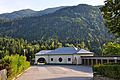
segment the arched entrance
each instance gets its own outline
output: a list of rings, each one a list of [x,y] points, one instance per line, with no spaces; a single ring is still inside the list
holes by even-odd
[[[46,62],[45,58],[42,57],[38,59],[37,62],[38,63],[46,63]]]
[[[73,61],[73,64],[77,64],[77,58],[75,57]]]

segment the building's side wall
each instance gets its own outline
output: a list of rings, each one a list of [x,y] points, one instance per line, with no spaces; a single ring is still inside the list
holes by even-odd
[[[72,64],[73,60],[73,55],[49,55],[49,62],[47,63],[54,64]],[[62,58],[62,61],[60,63],[59,58]],[[68,59],[69,58],[72,60],[68,61]],[[53,61],[51,61],[51,58],[53,58]]]

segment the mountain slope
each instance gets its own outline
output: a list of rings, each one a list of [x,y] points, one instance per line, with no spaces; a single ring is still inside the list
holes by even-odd
[[[0,19],[8,19],[6,20],[11,19],[11,20],[14,19],[24,17],[31,16],[36,13],[35,11],[28,9],[23,9],[25,10],[16,11],[12,13],[8,13],[0,14]]]
[[[107,30],[104,25],[102,16],[100,10],[96,7],[88,5],[82,4],[81,5],[69,7],[66,7],[56,11],[56,12],[49,14],[44,15],[35,17],[31,17],[23,18],[18,20],[14,20],[9,22],[3,23],[0,24],[0,36],[8,36],[16,38],[22,38],[26,39],[30,41],[37,40],[43,40],[43,41],[51,39],[58,39],[58,40],[76,44],[83,41],[87,43],[89,46],[89,44],[93,46],[91,47],[94,48],[96,50],[102,47],[100,46],[107,41],[108,40],[109,40],[111,35],[107,33]]]
[[[64,8],[64,6],[60,6],[62,7],[49,8],[41,11],[36,11],[29,9],[25,9],[17,11],[10,13],[8,13],[0,14],[0,19],[13,20],[18,18],[29,17],[35,16],[39,16],[47,14],[53,13],[58,10]]]

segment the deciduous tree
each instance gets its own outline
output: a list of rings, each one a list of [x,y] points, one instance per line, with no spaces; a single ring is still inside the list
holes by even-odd
[[[105,4],[101,9],[101,10],[103,14],[104,20],[106,24],[106,25],[111,33],[115,34],[116,36],[120,36],[120,0],[106,0],[105,3]]]

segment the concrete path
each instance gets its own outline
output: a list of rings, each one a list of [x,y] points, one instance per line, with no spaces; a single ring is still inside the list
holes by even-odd
[[[19,77],[15,80],[91,80],[93,76],[92,68],[87,66],[83,66],[69,65],[41,65],[39,66],[31,66],[30,69],[23,74]]]

